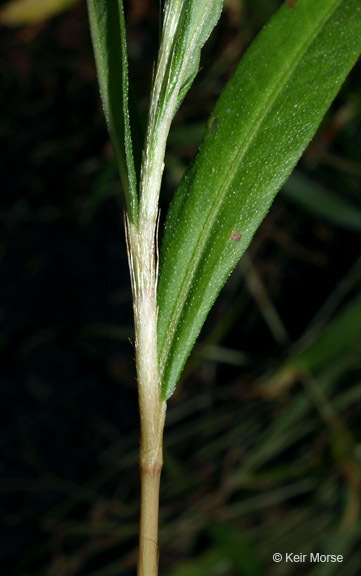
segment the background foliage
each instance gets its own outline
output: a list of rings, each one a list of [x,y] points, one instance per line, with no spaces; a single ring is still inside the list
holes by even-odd
[[[351,75],[297,169],[281,193],[247,253],[235,271],[210,316],[196,351],[169,406],[161,503],[162,573],[177,576],[332,574],[355,575],[359,572],[360,515],[361,317],[360,279],[361,181],[361,77],[359,64]],[[0,531],[4,574],[23,576],[121,576],[132,573],[136,554],[138,522],[138,419],[133,353],[128,337],[132,335],[131,298],[123,234],[118,177],[99,102],[85,6],[80,2],[56,18],[26,28],[2,29],[1,61],[2,75],[0,136],[2,140],[1,251],[1,353],[3,406],[1,479],[2,521]],[[280,3],[269,0],[227,0],[222,21],[203,52],[201,72],[175,120],[167,155],[167,170],[162,193],[163,215],[186,164],[194,153],[215,100],[245,48]],[[127,12],[130,73],[143,114],[158,42],[158,3],[150,0],[131,1]],[[342,553],[346,561],[341,565],[298,566],[272,563],[272,553],[289,551]]]

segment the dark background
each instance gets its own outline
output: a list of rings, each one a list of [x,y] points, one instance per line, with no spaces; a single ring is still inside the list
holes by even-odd
[[[171,576],[358,575],[360,570],[361,402],[361,242],[361,64],[356,65],[287,186],[281,192],[247,252],[214,307],[176,393],[169,402],[161,496],[160,573]],[[121,190],[99,100],[85,4],[81,1],[65,12],[40,24],[1,28],[1,141],[0,340],[2,397],[0,487],[2,509],[0,530],[1,574],[5,576],[125,576],[135,573],[139,505],[137,397],[132,342],[132,306],[123,230]],[[227,0],[221,21],[202,54],[202,69],[175,120],[169,141],[162,197],[163,214],[184,169],[197,148],[207,119],[221,90],[250,41],[280,3],[272,0]],[[131,79],[144,120],[159,32],[159,3],[148,0],[132,0],[126,10]],[[344,554],[343,564],[308,565],[273,564],[273,552],[312,552]]]

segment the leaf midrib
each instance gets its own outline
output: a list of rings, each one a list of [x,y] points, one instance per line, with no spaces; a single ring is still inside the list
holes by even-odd
[[[246,153],[252,142],[254,137],[263,121],[272,109],[273,105],[284,88],[295,70],[299,65],[302,57],[313,43],[324,26],[334,13],[343,0],[337,0],[334,6],[328,14],[321,20],[319,25],[306,41],[302,44],[300,49],[293,59],[289,68],[285,74],[282,83],[275,83],[275,89],[271,94],[262,111],[257,118],[244,144],[236,155],[227,174],[226,178],[215,201],[208,217],[205,225],[202,229],[201,235],[193,254],[188,271],[184,279],[174,312],[170,321],[165,342],[159,364],[160,380],[163,385],[163,380],[165,367],[181,314],[185,304],[191,285],[191,280],[199,264],[203,250],[203,244],[213,224],[214,219],[218,212],[223,201],[225,192],[228,188],[230,182],[234,171],[234,166],[239,164],[242,158]]]

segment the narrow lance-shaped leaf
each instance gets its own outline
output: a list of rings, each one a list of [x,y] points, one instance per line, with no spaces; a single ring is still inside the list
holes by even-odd
[[[155,222],[158,209],[158,203],[161,180],[164,164],[164,157],[167,139],[171,123],[180,103],[189,89],[198,70],[201,49],[219,18],[222,7],[222,0],[168,0],[165,5],[164,18],[161,43],[152,93],[148,122],[146,142],[142,166],[142,175],[139,198],[140,210],[140,219]]]
[[[169,121],[173,118],[180,104],[190,87],[198,71],[201,50],[219,19],[222,9],[223,0],[169,0],[166,5],[162,41],[158,71],[160,84],[157,90],[157,113],[158,123],[166,116]]]
[[[128,101],[128,69],[124,14],[122,0],[88,0],[88,8],[91,32],[102,102],[122,182],[127,212],[131,221],[136,221],[138,209],[137,182],[137,175],[140,165],[140,153],[135,167],[131,134]]]
[[[185,0],[183,3],[178,25],[177,32],[171,57],[169,79],[167,88],[171,93],[175,86],[178,93],[177,106],[178,107],[193,82],[199,67],[201,49],[207,40],[218,21],[221,14],[222,8],[223,0]]]
[[[220,98],[210,119],[199,153],[184,177],[169,210],[161,252],[160,273],[158,292],[159,315],[158,330],[159,364],[164,398],[168,398],[173,391],[181,371],[208,313],[225,281],[250,242],[276,194],[298,160],[361,51],[361,4],[359,0],[292,0],[285,3],[259,35],[241,62]]]

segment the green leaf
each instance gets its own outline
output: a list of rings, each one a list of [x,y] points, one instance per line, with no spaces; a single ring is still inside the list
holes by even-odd
[[[172,394],[181,371],[208,313],[225,281],[248,245],[267,212],[275,195],[288,176],[315,132],[322,118],[361,51],[361,5],[359,0],[299,0],[285,3],[259,35],[241,62],[220,98],[211,117],[199,152],[180,184],[167,216],[161,252],[158,294],[159,313],[158,332],[159,363],[163,397],[168,398]]]
[[[221,0],[189,0],[184,3],[178,27],[176,40],[172,56],[172,60],[170,80],[170,85],[178,85],[179,92],[177,104],[179,106],[186,93],[187,93],[197,74],[199,66],[201,49],[207,40],[218,21],[221,14],[223,1]]]
[[[189,89],[198,71],[201,50],[219,19],[222,9],[223,0],[173,0],[168,0],[165,9],[164,26],[158,68],[161,81],[158,100],[158,116],[160,120],[164,115],[172,118]]]
[[[11,0],[2,7],[0,11],[0,24],[12,27],[35,24],[58,14],[67,9],[80,0]]]
[[[124,14],[122,0],[88,0],[88,8],[92,40],[94,49],[98,77],[102,102],[122,182],[126,205],[126,210],[131,221],[136,221],[138,209],[137,180],[140,164],[140,155],[136,158],[137,172],[135,166],[131,134],[128,101],[128,69]]]

